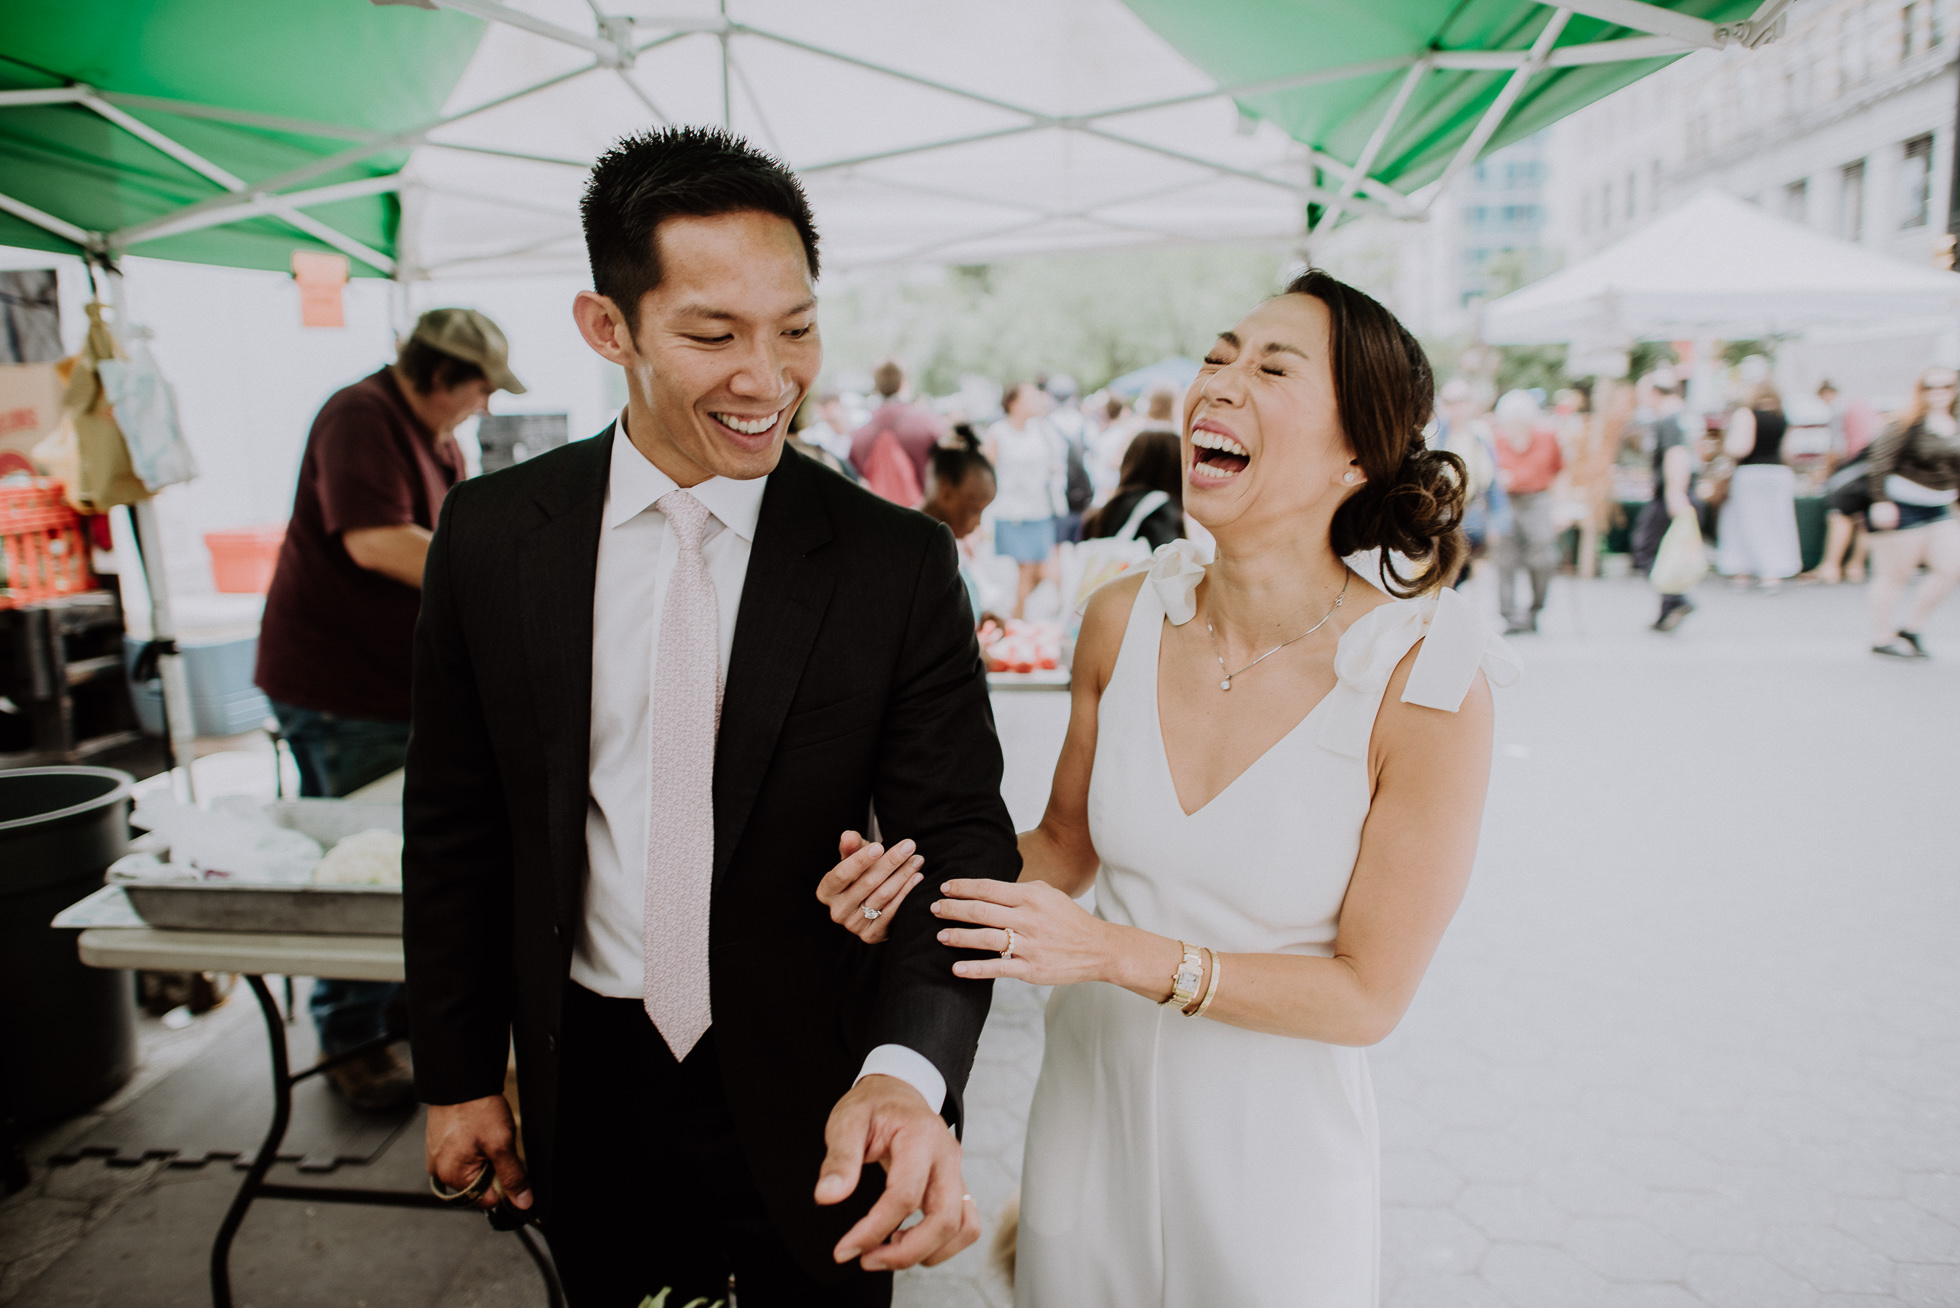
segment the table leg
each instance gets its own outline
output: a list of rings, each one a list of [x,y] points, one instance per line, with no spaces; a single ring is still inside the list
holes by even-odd
[[[245,1216],[261,1188],[289,1126],[291,1114],[291,1083],[287,1044],[281,1015],[262,976],[248,974],[245,979],[260,1006],[266,1025],[271,1059],[274,1107],[271,1125],[219,1228],[211,1253],[210,1275],[214,1308],[232,1308],[228,1263],[229,1250]]]

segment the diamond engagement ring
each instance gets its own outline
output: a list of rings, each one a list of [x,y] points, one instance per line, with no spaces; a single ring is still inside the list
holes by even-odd
[[[866,919],[874,921],[879,919],[882,915],[882,910],[865,905],[861,909],[862,916]]]
[[[1004,928],[1007,938],[1006,947],[1000,951],[1000,957],[1005,960],[1011,960],[1014,956],[1014,950],[1016,939],[1016,934],[1013,928]]]

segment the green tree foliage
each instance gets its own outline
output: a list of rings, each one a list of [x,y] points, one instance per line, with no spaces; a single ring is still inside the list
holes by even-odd
[[[942,269],[893,269],[858,275],[823,291],[822,327],[829,373],[864,372],[885,356],[900,358],[923,391],[952,392],[965,375],[982,375],[1003,383],[1040,374],[1071,374],[1087,392],[1126,372],[1170,355],[1200,357],[1219,331],[1231,327],[1258,300],[1277,291],[1286,263],[1282,250],[1264,247],[1198,247],[1181,249],[1045,257]]]

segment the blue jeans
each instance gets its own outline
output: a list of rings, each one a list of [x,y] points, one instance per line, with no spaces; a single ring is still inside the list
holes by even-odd
[[[409,723],[353,719],[275,702],[271,704],[300,771],[302,798],[338,798],[400,768],[405,760]],[[309,1002],[322,1051],[332,1056],[380,1037],[401,1035],[399,1017],[391,1018],[390,1007],[402,993],[402,983],[327,979],[316,979]]]

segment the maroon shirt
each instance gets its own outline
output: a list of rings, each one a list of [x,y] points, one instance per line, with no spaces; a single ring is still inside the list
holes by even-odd
[[[885,431],[893,432],[900,447],[913,463],[921,487],[925,484],[930,451],[942,437],[942,426],[937,416],[924,406],[902,403],[894,399],[882,404],[852,436],[851,461],[860,472],[864,470],[874,444]]]
[[[388,368],[332,395],[316,418],[303,456],[292,513],[266,602],[258,648],[256,682],[274,701],[351,718],[403,722],[409,720],[413,630],[419,610],[420,590],[355,564],[341,539],[347,530],[415,524],[433,530],[444,496],[462,477],[462,458],[452,438],[438,438],[413,414]]]

